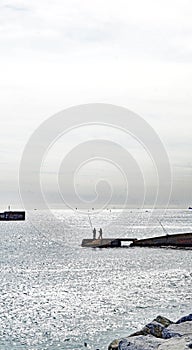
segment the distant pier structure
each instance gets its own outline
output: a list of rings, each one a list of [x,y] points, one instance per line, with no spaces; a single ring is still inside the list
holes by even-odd
[[[25,220],[25,211],[5,211],[0,213],[0,221],[21,221]]]

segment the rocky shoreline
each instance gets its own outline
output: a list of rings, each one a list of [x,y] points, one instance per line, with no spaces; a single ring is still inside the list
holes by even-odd
[[[192,314],[190,314],[181,318],[176,322],[174,322],[162,316],[158,316],[151,322],[142,328],[141,330],[121,339],[116,339],[109,345],[108,350],[167,350],[187,350],[192,349]]]

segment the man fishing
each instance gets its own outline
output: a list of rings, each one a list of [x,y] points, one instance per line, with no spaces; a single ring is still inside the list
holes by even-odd
[[[95,241],[96,237],[96,230],[94,226],[93,233],[93,238]]]
[[[99,231],[99,235],[98,239],[102,239],[102,233],[103,235],[102,228],[100,228]]]

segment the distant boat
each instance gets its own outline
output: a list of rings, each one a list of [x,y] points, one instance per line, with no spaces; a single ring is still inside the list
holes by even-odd
[[[25,220],[25,211],[7,211],[0,213],[0,221],[16,221]]]
[[[190,206],[189,205],[188,209],[192,210],[192,207]]]

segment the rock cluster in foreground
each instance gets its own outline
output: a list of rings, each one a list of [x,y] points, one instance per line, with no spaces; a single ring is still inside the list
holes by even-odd
[[[173,322],[166,318],[161,316],[159,316],[152,321],[139,331],[134,333],[129,336],[122,339],[116,339],[109,345],[108,350],[166,350],[187,350],[192,349],[192,313],[187,316],[183,317],[176,322]]]

